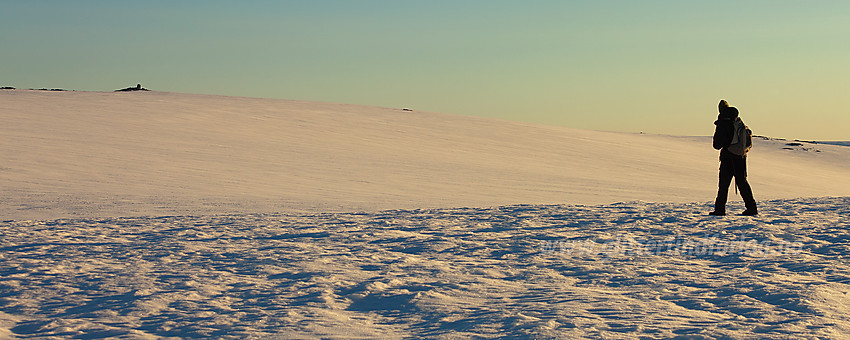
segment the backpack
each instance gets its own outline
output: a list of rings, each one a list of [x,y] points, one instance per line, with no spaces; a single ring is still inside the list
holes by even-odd
[[[752,132],[743,122],[739,117],[733,124],[733,136],[732,141],[727,148],[733,154],[740,156],[745,156],[752,146]]]

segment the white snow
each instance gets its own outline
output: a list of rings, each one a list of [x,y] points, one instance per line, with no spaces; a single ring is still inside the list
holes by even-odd
[[[46,92],[0,91],[0,119],[0,338],[152,338],[175,337],[251,338],[567,338],[840,338],[850,336],[850,280],[848,222],[850,147],[758,138],[749,160],[750,180],[760,205],[760,217],[707,217],[715,191],[718,161],[708,137],[680,137],[588,131],[397,109],[322,103],[151,92],[137,93]],[[742,210],[739,198],[730,194],[730,211]],[[708,110],[703,118],[710,135],[714,114]]]
[[[370,211],[405,208],[482,207],[511,204],[600,204],[620,201],[685,202],[713,200],[715,194],[718,160],[708,137],[677,137],[589,131],[398,109],[306,102],[153,92],[114,93],[17,91],[0,91],[1,136],[0,155],[1,216],[5,219],[292,211]],[[850,147],[817,144],[809,151],[783,149],[788,142],[757,140],[749,160],[750,178],[757,199],[850,195]],[[706,120],[706,135],[712,134],[714,114],[710,109],[697,119]]]
[[[104,336],[140,338],[177,337],[392,338],[512,337],[519,338],[669,338],[682,335],[694,338],[842,338],[850,334],[850,266],[847,261],[849,198],[782,200],[763,202],[762,216],[714,218],[704,214],[709,204],[624,203],[592,206],[556,205],[522,205],[501,207],[387,211],[370,213],[269,214],[83,219],[5,222],[2,227],[0,294],[0,331],[20,337],[39,336],[79,337]]]

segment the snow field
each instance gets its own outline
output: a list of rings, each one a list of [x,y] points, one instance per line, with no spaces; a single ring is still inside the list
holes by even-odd
[[[717,181],[717,152],[710,147],[710,137],[681,137],[588,131],[398,109],[322,103],[153,92],[123,93],[8,91],[0,91],[0,259],[0,338],[364,338],[635,338],[728,339],[847,338],[850,330],[846,308],[850,303],[848,224],[850,149],[840,142],[824,144],[757,138],[747,165],[761,216],[708,217]],[[730,194],[730,213],[742,210],[738,197]],[[710,135],[714,112],[701,116]]]
[[[707,217],[708,204],[658,204],[638,202],[593,206],[557,205],[522,205],[482,208],[398,210],[369,213],[264,214],[7,221],[1,224],[0,333],[16,337],[99,337],[156,338],[160,337],[401,338],[511,337],[524,338],[766,338],[839,338],[849,334],[850,272],[846,257],[850,251],[848,198],[807,198],[764,202],[761,217]],[[739,244],[735,247],[695,248],[695,244]],[[624,251],[625,245],[642,245],[646,251]]]
[[[119,93],[14,91],[0,91],[0,188],[0,219],[43,219],[128,216],[234,214],[261,212],[338,212],[433,208],[480,207],[520,204],[600,204],[639,200],[653,202],[701,202],[715,198],[718,162],[709,137],[681,137],[588,131],[471,117],[386,108],[325,103],[154,92]],[[749,160],[750,178],[757,200],[850,195],[850,148],[823,144],[788,147],[788,141],[757,139]],[[712,104],[704,116],[692,118],[706,121],[706,135],[711,134],[715,115]]]

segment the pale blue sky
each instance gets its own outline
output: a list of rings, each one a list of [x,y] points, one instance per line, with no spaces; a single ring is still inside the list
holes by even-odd
[[[742,116],[757,134],[791,138],[830,140],[850,140],[850,2],[842,1],[389,1],[49,1],[0,1],[0,85],[28,88],[53,87],[81,90],[111,90],[140,83],[153,90],[353,103],[482,116],[598,130],[635,131],[681,135],[711,135],[718,100],[724,98],[740,109]]]

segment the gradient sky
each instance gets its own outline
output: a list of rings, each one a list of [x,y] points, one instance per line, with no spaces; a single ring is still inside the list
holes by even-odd
[[[152,90],[353,103],[482,116],[590,129],[688,135],[711,135],[718,101],[723,98],[739,108],[744,119],[757,135],[818,140],[850,140],[850,2],[846,1],[409,1],[398,0],[286,1],[22,1],[0,1],[0,86],[108,91],[141,83]]]

